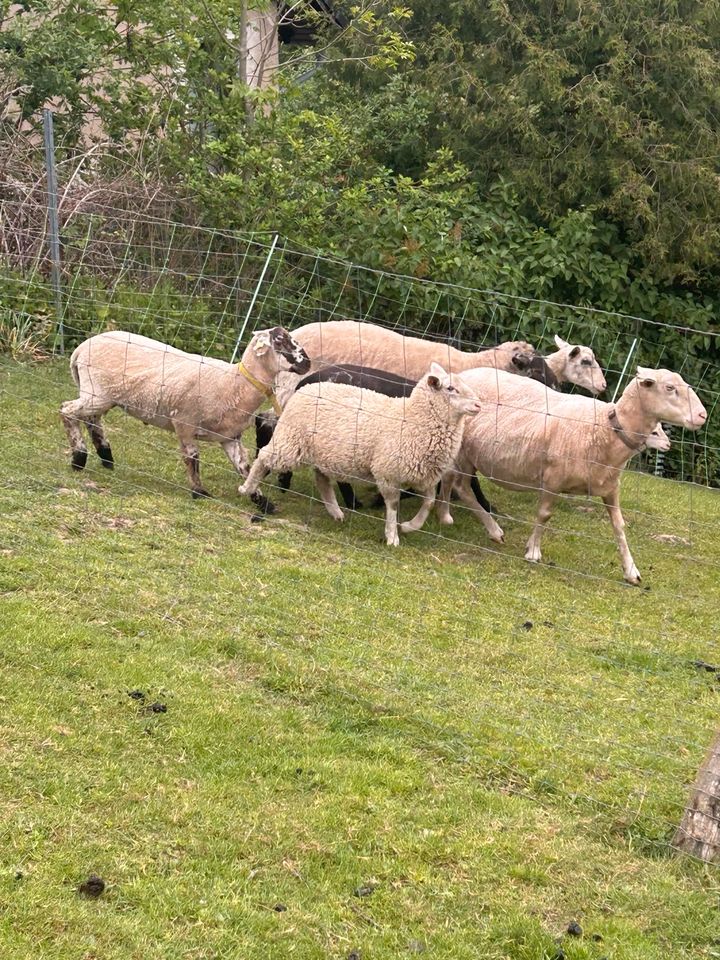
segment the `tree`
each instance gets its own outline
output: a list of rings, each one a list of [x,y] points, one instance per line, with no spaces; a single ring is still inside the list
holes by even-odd
[[[487,0],[481,3],[468,0],[413,0],[417,58],[411,77],[413,91],[433,91],[433,106],[425,120],[425,137],[416,157],[407,157],[407,172],[415,172],[438,146],[447,146],[470,167],[483,190],[501,177],[515,184],[529,214],[544,224],[574,208],[592,207],[600,217],[615,224],[633,252],[635,272],[661,282],[717,287],[720,246],[720,194],[718,177],[720,96],[720,26],[718,2],[686,0],[660,5],[650,0]]]

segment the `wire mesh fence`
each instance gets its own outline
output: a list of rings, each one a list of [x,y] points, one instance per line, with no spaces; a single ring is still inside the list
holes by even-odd
[[[0,183],[0,226],[3,321],[7,329],[62,324],[68,351],[93,332],[113,328],[146,334],[189,351],[229,359],[239,344],[258,328],[281,325],[291,330],[310,322],[337,319],[363,320],[413,335],[439,340],[461,349],[478,350],[506,341],[529,340],[543,353],[552,352],[552,335],[593,348],[607,375],[609,396],[622,389],[636,365],[666,366],[679,372],[701,393],[709,413],[710,428],[699,438],[675,431],[670,455],[646,454],[632,465],[679,479],[714,485],[720,472],[719,439],[712,416],[718,399],[715,337],[708,335],[709,351],[701,358],[686,346],[687,329],[594,309],[508,296],[495,291],[475,290],[371,269],[310,250],[289,239],[271,234],[241,235],[174,219],[180,213],[169,197],[149,196],[142,210],[138,199],[108,188],[74,197],[72,189],[60,192],[63,306],[57,317],[51,284],[46,195],[41,183],[30,189]]]
[[[572,695],[539,667],[513,661],[512,642],[503,643],[493,682],[481,681],[471,662],[486,663],[485,637],[499,615],[484,605],[479,581],[469,608],[444,613],[444,626],[463,648],[462,668],[449,657],[430,670],[422,655],[399,644],[381,670],[367,649],[354,648],[351,663],[327,669],[348,703],[363,687],[369,670],[376,675],[375,696],[389,703],[454,762],[467,763],[510,790],[544,802],[551,796],[598,818],[602,828],[641,831],[650,850],[667,851],[683,812],[686,790],[714,729],[718,651],[708,614],[696,616],[697,657],[689,657],[674,622],[693,616],[694,592],[682,579],[661,590],[644,624],[623,615],[622,587],[607,553],[614,550],[612,535],[579,494],[567,498],[554,535],[576,545],[543,568],[553,583],[566,576],[607,595],[604,614],[595,611],[586,632],[597,634],[597,643],[580,640],[576,624],[586,615],[582,604],[563,586],[561,602],[539,601],[537,593],[513,582],[501,618],[513,622],[513,643],[521,630],[545,638],[579,671]],[[46,334],[62,321],[68,352],[88,336],[111,328],[144,334],[191,352],[227,360],[258,330],[279,325],[291,330],[316,321],[361,320],[470,351],[521,338],[549,353],[552,335],[593,347],[607,375],[609,391],[622,387],[635,364],[672,367],[697,388],[713,425],[718,397],[717,365],[683,348],[684,330],[617,314],[425,281],[365,267],[316,252],[276,234],[237,234],[175,219],[176,210],[155,196],[144,210],[109,191],[102,197],[61,195],[63,316],[57,318],[49,273],[47,224],[41,215],[43,189],[22,197],[11,183],[0,185],[1,322],[8,331],[26,323]],[[678,564],[713,577],[720,561],[712,542],[717,518],[712,492],[695,490],[693,484],[716,484],[720,457],[713,432],[700,439],[676,429],[663,472],[677,481],[673,517],[668,521],[649,492],[652,481],[638,474],[625,480],[626,515],[645,536],[676,537],[682,551]],[[350,510],[343,535],[326,531],[318,519],[318,490],[305,476],[285,502],[295,532],[341,547],[363,564],[375,564],[382,517]],[[134,449],[113,485],[119,496],[185,494],[163,435],[128,430]],[[499,575],[524,563],[519,552],[503,552],[483,539],[463,504],[452,505],[459,519],[451,534],[432,526],[417,537],[448,582],[456,580],[451,558],[458,552],[488,564]],[[3,360],[5,404],[25,411],[22,418],[7,417],[10,431],[20,431],[69,394],[68,373],[58,365],[17,370]],[[58,428],[42,452],[51,469],[34,473],[37,488],[51,495],[67,472],[65,444]],[[13,504],[16,480],[5,468],[3,535],[11,550],[23,543],[24,525]],[[250,503],[227,497],[214,507],[209,526],[248,521],[255,512]],[[533,528],[529,496],[502,501],[502,511],[520,539]],[[278,641],[303,671],[317,655],[288,639]],[[354,625],[349,607],[333,613],[332,628],[350,636]],[[382,559],[379,574],[388,585],[402,574],[398,560]],[[408,629],[402,611],[384,610],[382,616],[403,637]],[[328,574],[327,590],[350,591],[349,573]],[[232,468],[213,468],[223,492],[238,482]],[[649,451],[634,459],[648,472],[658,472],[658,455]],[[626,727],[617,728],[616,699],[625,702]],[[643,540],[640,552],[650,561],[658,541]],[[531,743],[544,761],[529,760],[523,745]],[[606,558],[597,566],[587,558],[596,552]],[[39,536],[30,547],[39,556],[42,548]],[[428,699],[419,712],[417,691]],[[266,547],[257,546],[258,564]]]

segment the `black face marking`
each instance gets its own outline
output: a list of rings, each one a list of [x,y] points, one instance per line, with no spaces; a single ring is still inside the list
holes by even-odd
[[[533,359],[522,353],[514,354],[511,359],[511,363],[520,371],[525,371],[532,367]]]
[[[271,329],[269,335],[274,349],[286,359],[290,366],[291,371],[300,374],[308,373],[312,362],[304,350],[290,335],[284,328],[279,326]]]

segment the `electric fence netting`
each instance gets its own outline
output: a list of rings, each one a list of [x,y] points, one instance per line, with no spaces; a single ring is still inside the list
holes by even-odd
[[[359,714],[399,716],[419,750],[471,769],[480,779],[544,805],[572,808],[594,837],[637,844],[651,856],[685,846],[687,796],[711,741],[717,724],[720,660],[712,606],[698,604],[698,595],[716,583],[720,560],[717,538],[720,432],[716,428],[720,362],[698,357],[686,346],[687,329],[585,307],[522,298],[414,278],[324,255],[273,233],[238,234],[183,221],[164,197],[148,197],[143,209],[108,188],[102,197],[65,191],[60,204],[62,252],[60,317],[50,278],[46,221],[33,197],[10,184],[0,184],[0,322],[5,432],[26,436],[27,462],[1,466],[2,548],[32,566],[31,583],[56,561],[45,546],[46,531],[30,533],[17,496],[24,484],[51,500],[69,496],[81,528],[88,524],[88,483],[69,473],[67,446],[57,414],[61,402],[75,397],[66,358],[86,338],[107,330],[130,331],[192,353],[228,361],[240,357],[256,331],[282,326],[291,332],[316,321],[358,320],[469,352],[523,339],[551,354],[554,336],[593,348],[608,381],[607,398],[621,395],[638,366],[670,368],[683,376],[702,398],[709,426],[697,434],[672,426],[670,452],[646,450],[631,458],[621,488],[631,542],[650,589],[622,585],[612,529],[601,505],[578,493],[563,496],[550,526],[545,557],[536,569],[526,566],[522,545],[533,530],[536,494],[483,486],[506,530],[506,544],[492,543],[464,503],[452,502],[453,527],[441,526],[433,517],[421,531],[403,537],[398,554],[381,547],[383,511],[348,509],[343,527],[331,526],[310,472],[302,470],[287,493],[270,476],[265,486],[279,512],[262,519],[248,499],[237,495],[238,473],[203,446],[215,499],[199,503],[193,519],[163,536],[188,537],[188,566],[177,572],[179,597],[192,593],[193,565],[204,540],[216,545],[227,528],[253,546],[256,572],[233,572],[248,589],[258,589],[274,549],[296,567],[303,603],[315,604],[318,619],[313,642],[267,615],[256,624],[264,637],[254,655],[280,656],[310,682],[323,683]],[[88,461],[109,502],[131,516],[127,533],[156,521],[151,501],[189,499],[175,449],[166,434],[113,413],[110,420],[118,467],[110,476]],[[376,593],[389,599],[372,614],[383,643],[382,658],[354,615],[374,598],[359,591],[352,572],[357,565],[372,570]],[[704,826],[720,823],[720,810],[707,775],[694,797],[708,800]],[[318,545],[328,560],[315,571],[302,568],[308,542]],[[422,606],[423,591],[453,599],[440,613]],[[98,565],[82,536],[70,548],[75,560]],[[213,604],[236,602],[225,577],[219,577]],[[87,600],[88,614],[99,616],[107,598],[95,594]],[[12,359],[35,351],[38,363],[17,363]],[[424,643],[435,644],[440,656],[425,657]],[[359,498],[373,499],[360,477]],[[552,652],[535,660],[535,644]]]

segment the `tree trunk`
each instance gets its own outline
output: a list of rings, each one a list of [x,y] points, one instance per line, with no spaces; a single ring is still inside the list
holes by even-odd
[[[686,809],[679,827],[673,839],[673,846],[677,849],[707,862],[720,861],[720,733],[718,733],[697,776],[692,795]]]
[[[239,42],[238,75],[244,84],[248,84],[248,66],[249,62],[248,53],[248,19],[247,0],[242,0],[240,7],[239,26]],[[254,120],[254,113],[249,97],[245,96],[245,111],[246,121],[250,126]]]

